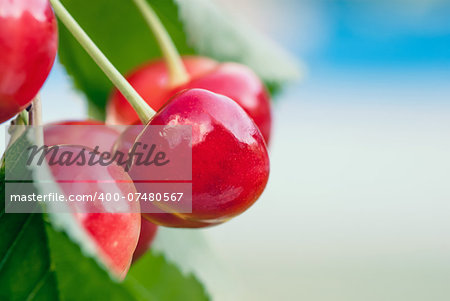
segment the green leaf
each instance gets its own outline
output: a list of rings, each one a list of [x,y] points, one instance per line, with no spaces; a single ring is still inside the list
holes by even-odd
[[[0,264],[0,300],[59,300],[55,275],[52,269],[50,260],[48,256],[49,251],[43,222],[41,214],[8,214],[4,213],[0,219],[0,231],[8,237],[2,237],[0,244],[1,259]]]
[[[183,23],[189,46],[192,45],[196,52],[203,55],[212,57],[220,61],[234,61],[250,66],[269,86],[278,87],[288,81],[294,80],[300,77],[302,69],[301,64],[290,54],[275,43],[247,24],[242,20],[238,20],[232,17],[215,5],[213,1],[207,0],[175,0],[179,7],[180,17]]]
[[[235,61],[248,65],[256,71],[269,87],[278,87],[282,84],[299,76],[299,65],[296,60],[275,44],[241,22],[234,20],[216,7],[208,0],[170,0],[158,1],[149,1],[173,39],[181,54],[201,54],[223,61]],[[150,30],[132,1],[124,0],[63,0],[63,4],[97,45],[123,75],[148,60],[161,57],[160,50]],[[105,117],[105,107],[112,85],[106,77],[62,24],[59,23],[59,58],[78,89],[84,92],[89,102],[89,112],[91,116],[101,119]]]
[[[229,288],[236,286],[226,266],[222,265],[222,261],[218,258],[217,253],[209,244],[207,238],[202,230],[194,229],[175,229],[160,227],[156,239],[152,246],[152,250],[157,254],[164,254],[167,261],[177,266],[180,271],[186,276],[193,275],[202,283],[211,299],[235,300],[239,297],[235,295],[235,291]]]
[[[119,283],[111,278],[107,271],[99,267],[99,260],[89,255],[85,257],[84,245],[86,241],[75,238],[75,241],[79,241],[80,245],[75,244],[69,240],[70,235],[55,231],[54,227],[48,226],[47,230],[51,250],[58,250],[51,253],[52,262],[55,266],[60,293],[68,300],[160,300],[167,301],[202,300],[209,300],[203,287],[197,279],[191,275],[186,275],[175,265],[168,262],[164,255],[149,252],[133,265],[123,283]],[[67,229],[67,232],[73,233],[73,229]],[[67,216],[63,219],[67,220]]]
[[[165,256],[153,251],[148,252],[134,264],[126,278],[124,284],[131,289],[139,300],[146,297],[150,299],[159,300],[175,301],[194,300],[209,300],[209,299],[203,287],[194,275],[184,275],[176,265],[170,263],[166,260]]]
[[[121,73],[125,73],[140,64],[152,58],[161,57],[160,51],[152,34],[132,1],[122,0],[113,1],[105,0],[67,0],[62,2],[68,10],[97,45]],[[96,117],[104,118],[104,110],[108,96],[113,85],[63,25],[59,22],[59,58],[62,63],[78,88],[85,93],[90,103],[89,110]],[[194,53],[187,45],[186,40],[181,31],[182,26],[178,19],[176,7],[172,1],[156,1],[154,9],[158,12],[180,51],[184,53]]]
[[[199,281],[191,275],[186,275],[175,265],[167,261],[164,255],[149,252],[131,270],[123,284],[111,277],[98,255],[92,242],[70,213],[50,214],[16,214],[6,213],[5,202],[5,169],[3,165],[0,172],[0,230],[2,234],[0,241],[0,300],[132,300],[209,300]],[[36,180],[45,173],[45,168],[34,169],[25,165],[28,146],[33,145],[27,131],[9,148],[6,156],[8,172],[18,175],[31,174],[34,180],[34,190],[29,192],[44,194],[43,187]]]
[[[59,290],[63,300],[115,300],[119,301],[124,300],[133,300],[132,294],[124,287],[119,283],[111,279],[107,271],[99,267],[96,261],[92,258],[84,256],[79,246],[72,242],[65,233],[57,231],[49,224],[45,227],[49,243],[51,263],[54,267]]]
[[[44,225],[41,214],[9,214],[5,212],[5,166],[3,163],[0,173],[0,196],[1,202],[0,225],[0,232],[2,235],[0,241],[0,300],[59,300],[55,275],[52,269],[50,260],[48,256],[49,250]],[[7,171],[16,175],[20,175],[24,176],[31,172],[22,164],[26,153],[25,149],[32,143],[26,138],[26,134],[22,134],[5,155],[5,160],[9,170]]]

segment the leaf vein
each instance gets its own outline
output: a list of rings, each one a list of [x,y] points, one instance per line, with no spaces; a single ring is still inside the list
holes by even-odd
[[[51,272],[50,265],[49,265],[43,277],[37,282],[35,286],[30,292],[26,300],[26,301],[30,301],[33,300],[39,291],[43,286],[48,279],[51,274]]]
[[[25,232],[25,230],[27,227],[31,222],[33,214],[29,214],[29,215],[24,223],[23,223],[19,232],[15,239],[8,248],[5,254],[0,263],[0,271],[2,270],[5,264],[12,252],[12,251]]]

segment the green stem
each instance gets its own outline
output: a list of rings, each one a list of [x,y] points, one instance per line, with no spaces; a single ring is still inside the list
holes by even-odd
[[[128,101],[134,109],[143,123],[146,124],[156,113],[142,98],[126,80],[88,36],[70,14],[61,3],[59,0],[50,0],[50,1],[57,16],[91,57],[103,71]]]
[[[21,111],[18,115],[15,121],[15,124],[18,125],[28,125],[28,112],[25,108],[25,110]]]
[[[189,81],[189,77],[180,55],[177,50],[171,38],[158,17],[150,5],[146,0],[133,0],[140,11],[151,30],[155,36],[163,54],[166,63],[169,70],[169,77],[170,85],[173,87],[181,85]]]

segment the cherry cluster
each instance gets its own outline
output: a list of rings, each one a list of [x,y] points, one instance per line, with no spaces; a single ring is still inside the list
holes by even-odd
[[[197,56],[178,57],[185,75],[183,80],[174,80],[167,60],[161,59],[148,62],[129,73],[125,78],[155,113],[144,125],[188,125],[192,127],[192,213],[138,213],[140,208],[130,208],[129,213],[80,213],[74,208],[74,217],[96,243],[100,254],[112,271],[122,278],[126,275],[131,263],[145,253],[156,233],[157,225],[181,228],[200,228],[219,224],[227,221],[248,209],[262,194],[269,177],[269,160],[267,146],[270,138],[271,122],[271,111],[269,94],[258,76],[246,66],[236,63],[220,63],[210,58]],[[18,1],[0,1],[0,108],[0,122],[4,122],[18,114],[30,105],[49,74],[57,52],[57,25],[54,13],[48,0]],[[92,148],[98,146],[102,152],[119,150],[127,153],[132,143],[138,142],[152,144],[146,137],[147,126],[137,133],[136,127],[129,127],[122,134],[113,128],[93,126],[105,124],[99,121],[85,120],[60,122],[44,126],[44,140],[46,145],[57,145],[62,149],[75,151],[83,147]],[[146,193],[144,185],[133,184],[134,172],[132,165],[128,171],[118,165],[96,167],[95,171],[78,166],[67,166],[53,165],[51,171],[56,178],[61,174],[71,175],[74,179],[81,177],[86,181],[81,185],[65,185],[61,187],[66,194],[104,192],[105,188],[95,179],[109,179],[117,181],[116,189],[125,195],[136,192]],[[106,124],[131,125],[140,124],[143,119],[121,92],[114,87],[108,102]],[[130,203],[124,198],[123,205],[133,207],[140,203]],[[91,127],[70,127],[70,125],[94,125]],[[62,132],[60,125],[67,125]]]

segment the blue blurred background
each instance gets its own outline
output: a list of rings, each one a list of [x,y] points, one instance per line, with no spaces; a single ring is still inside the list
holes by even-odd
[[[275,126],[273,143],[270,148],[272,168],[269,185],[262,199],[244,215],[220,227],[208,230],[212,240],[225,259],[241,289],[238,295],[241,300],[325,300],[329,301],[392,300],[450,300],[450,246],[448,235],[450,228],[450,1],[430,0],[352,1],[230,1],[220,0],[234,15],[251,23],[292,51],[306,64],[305,78],[300,83],[292,85],[274,104]]]
[[[296,50],[304,54],[309,63],[339,67],[363,69],[376,67],[377,68],[427,67],[442,68],[449,67],[450,22],[449,21],[450,5],[449,1],[418,1],[312,1],[307,4],[315,7],[319,16],[315,21],[318,22],[319,32],[321,42],[313,53],[307,51],[303,53],[302,41],[293,44]],[[308,2],[302,1],[296,1],[294,5],[300,10]]]
[[[341,1],[245,0],[214,0],[229,10],[232,17],[241,19],[256,27],[294,53],[306,66],[302,81],[290,85],[274,104],[275,123],[272,143],[270,147],[272,168],[269,184],[263,196],[248,212],[224,225],[204,231],[229,273],[233,282],[215,283],[219,291],[217,299],[246,300],[328,300],[333,301],[408,300],[450,300],[450,157],[450,1],[441,0]],[[43,90],[45,121],[85,118],[86,110],[81,94],[73,91],[69,79],[58,64],[52,72]]]

